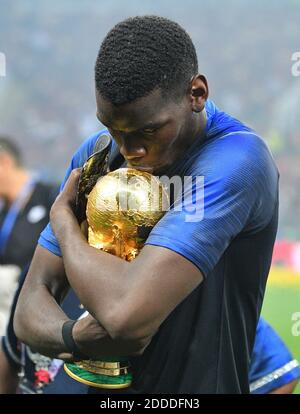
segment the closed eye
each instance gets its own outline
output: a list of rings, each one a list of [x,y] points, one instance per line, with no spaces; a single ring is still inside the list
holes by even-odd
[[[142,133],[151,135],[152,134],[158,130],[158,128],[146,128],[141,130]]]

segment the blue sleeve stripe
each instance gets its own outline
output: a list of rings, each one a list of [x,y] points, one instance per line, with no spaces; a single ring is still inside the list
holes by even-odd
[[[269,392],[286,384],[297,378],[300,378],[300,369],[299,364],[297,360],[293,359],[293,360],[279,368],[267,375],[251,383],[250,384],[250,393],[264,394]]]
[[[61,251],[59,247],[48,239],[45,238],[42,233],[39,238],[38,243],[41,246],[55,255],[59,257],[61,257]]]

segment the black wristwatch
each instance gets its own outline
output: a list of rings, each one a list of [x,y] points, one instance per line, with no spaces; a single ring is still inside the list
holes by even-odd
[[[65,322],[64,323],[62,327],[62,336],[64,343],[66,346],[68,350],[73,356],[75,360],[80,360],[89,359],[89,357],[88,357],[81,352],[76,343],[73,337],[72,332],[74,326],[77,321],[77,320],[69,320]]]

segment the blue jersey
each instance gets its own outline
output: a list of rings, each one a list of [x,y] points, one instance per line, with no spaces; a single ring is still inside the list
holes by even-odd
[[[173,169],[174,174],[189,176],[199,176],[204,178],[204,198],[205,219],[198,222],[186,222],[187,212],[195,210],[191,201],[191,206],[185,204],[182,212],[171,210],[152,231],[146,243],[169,248],[184,256],[198,266],[204,276],[210,272],[228,245],[231,239],[247,226],[248,231],[256,230],[265,226],[269,221],[275,205],[277,196],[277,185],[278,175],[269,152],[265,144],[254,131],[217,109],[210,99],[206,104],[207,118],[206,133],[206,139],[195,143],[180,161]],[[83,143],[73,157],[61,186],[62,190],[72,170],[81,167],[92,153],[97,139],[109,131],[105,129],[94,134]],[[61,256],[59,244],[49,224],[40,236],[39,244],[56,255]],[[264,195],[264,203],[257,198],[257,194]],[[181,230],[184,222],[184,235]]]
[[[282,340],[270,325],[262,318],[260,318],[257,328],[255,342],[251,362],[249,374],[250,388],[250,392],[254,394],[266,394],[300,377],[300,371],[299,362],[293,358],[290,352]]]
[[[184,209],[171,208],[152,230],[146,243],[167,248],[183,256],[199,268],[205,279],[169,316],[142,356],[132,359],[135,381],[131,392],[200,393],[232,393],[249,392],[248,371],[258,317],[260,311],[277,229],[278,213],[278,173],[272,157],[263,140],[250,128],[220,110],[210,100],[206,103],[207,121],[205,137],[196,141],[168,171],[168,176],[193,177],[190,194],[184,194]],[[75,154],[68,169],[64,183],[74,168],[80,167],[92,153],[96,139],[107,130],[103,130],[88,138]],[[59,245],[49,224],[40,236],[39,244],[56,255],[61,255]],[[198,218],[194,200],[196,193],[203,194],[203,209]],[[197,177],[203,177],[204,181],[197,181]]]

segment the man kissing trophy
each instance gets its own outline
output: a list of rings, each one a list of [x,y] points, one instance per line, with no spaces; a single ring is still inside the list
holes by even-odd
[[[148,234],[153,227],[162,217],[169,206],[169,198],[167,193],[159,179],[151,174],[130,168],[120,168],[109,173],[108,162],[112,144],[111,136],[104,134],[98,140],[94,148],[94,152],[84,164],[79,181],[76,203],[76,215],[83,231],[87,230],[88,244],[93,247],[115,255],[125,260],[130,261],[136,257],[143,246]],[[132,374],[128,359],[123,357],[115,358],[102,357],[101,361],[92,359],[70,362],[64,364],[65,371],[74,379],[85,384],[100,388],[113,389],[128,388],[132,382]]]

